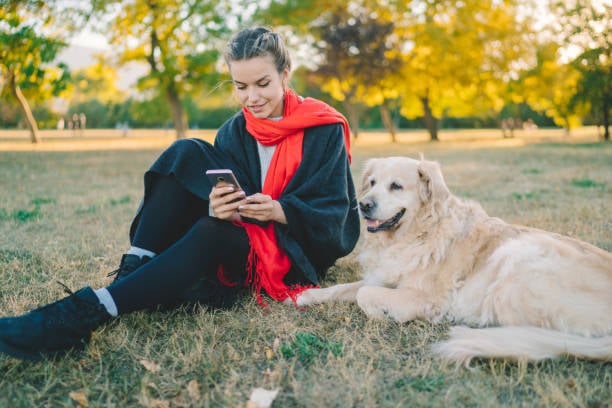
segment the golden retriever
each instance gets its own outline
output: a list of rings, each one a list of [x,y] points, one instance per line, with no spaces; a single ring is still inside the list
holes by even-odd
[[[388,317],[400,322],[423,319],[436,322],[446,318],[463,326],[452,327],[449,340],[434,345],[434,349],[448,359],[468,364],[473,357],[538,360],[567,354],[587,359],[612,361],[612,254],[585,242],[557,234],[523,226],[511,225],[498,218],[488,216],[478,203],[454,196],[446,186],[439,166],[436,162],[400,157],[369,159],[362,174],[359,210],[368,230],[356,256],[363,269],[363,281],[307,290],[296,299],[300,306],[337,300],[354,301],[369,317],[380,318]]]

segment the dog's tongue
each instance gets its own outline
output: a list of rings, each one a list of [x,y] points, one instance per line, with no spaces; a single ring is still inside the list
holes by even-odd
[[[376,228],[382,224],[382,221],[378,220],[370,219],[366,219],[366,226],[369,228]]]

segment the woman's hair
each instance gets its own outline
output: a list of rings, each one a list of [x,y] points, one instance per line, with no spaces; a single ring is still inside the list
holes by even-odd
[[[224,55],[225,60],[228,66],[234,61],[246,60],[257,57],[268,55],[272,56],[276,68],[279,73],[286,69],[291,70],[291,59],[287,48],[283,40],[280,35],[264,27],[258,27],[254,28],[248,28],[239,32],[231,39],[226,48]]]

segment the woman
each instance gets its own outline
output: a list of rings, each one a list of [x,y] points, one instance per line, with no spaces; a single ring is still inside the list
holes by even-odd
[[[232,305],[242,288],[251,288],[263,306],[261,290],[277,301],[293,300],[304,289],[314,286],[332,264],[354,248],[360,232],[354,188],[350,172],[349,129],[345,118],[331,107],[315,99],[298,97],[288,86],[291,64],[288,51],[279,35],[265,28],[241,30],[228,44],[225,57],[242,110],[226,122],[219,130],[213,146],[201,140],[191,139],[177,141],[160,156],[146,174],[144,198],[130,229],[131,248],[123,257],[111,285],[96,290],[86,287],[65,298],[21,316],[0,319],[0,350],[14,357],[33,360],[84,347],[95,329],[118,315],[159,306],[172,306],[187,302],[196,302],[213,307],[226,307]],[[215,168],[230,168],[243,188],[237,191],[227,184],[210,185],[204,171]]]

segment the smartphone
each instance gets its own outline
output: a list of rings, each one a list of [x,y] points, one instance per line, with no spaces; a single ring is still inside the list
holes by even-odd
[[[206,174],[212,186],[214,186],[218,183],[224,183],[228,184],[233,185],[236,190],[242,190],[242,189],[237,180],[231,169],[211,169],[206,171]]]

